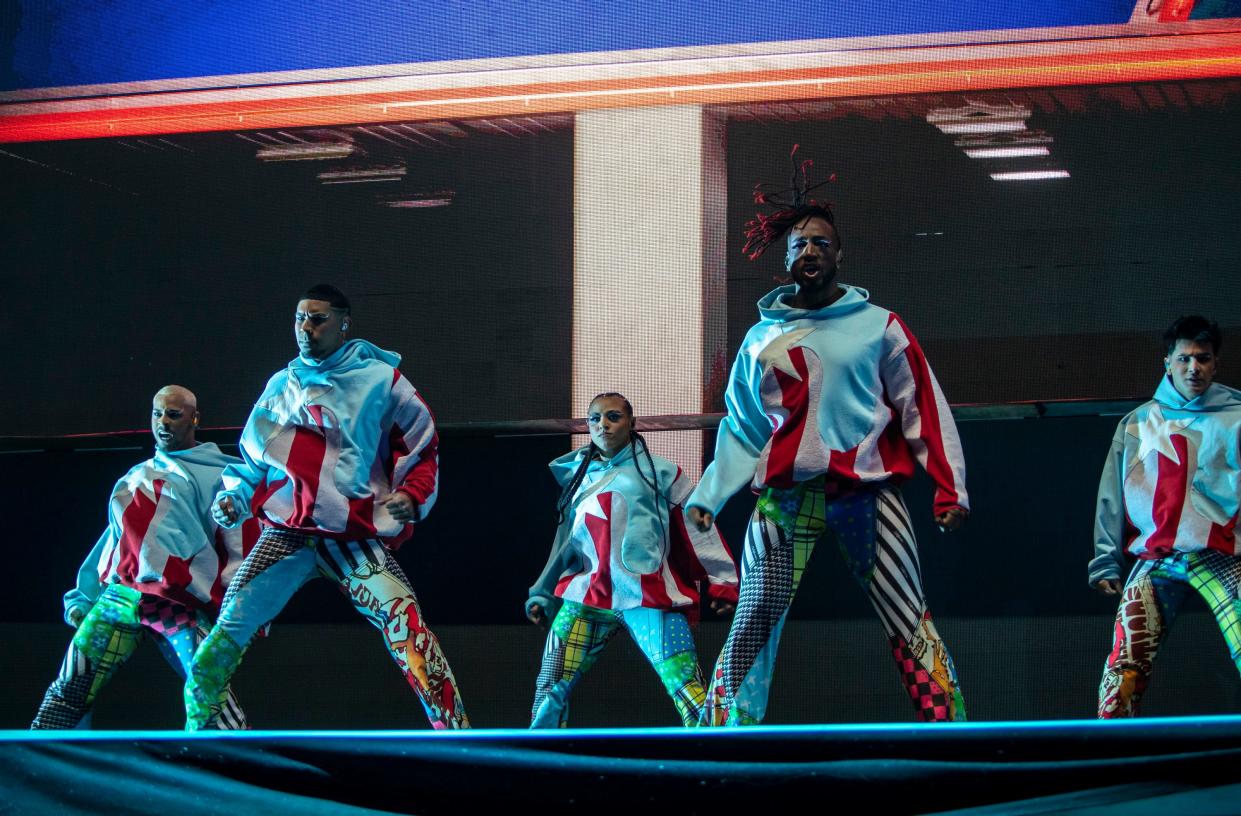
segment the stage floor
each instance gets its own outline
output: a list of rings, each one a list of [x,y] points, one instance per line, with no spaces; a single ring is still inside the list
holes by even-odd
[[[777,726],[740,729],[577,729],[538,733],[501,729],[451,733],[420,731],[259,731],[219,734],[146,731],[0,732],[0,813],[337,814],[389,813],[432,814],[496,811],[545,814],[579,808],[589,813],[741,813],[789,807],[881,813],[1022,813],[1229,814],[1241,812],[1241,716],[1150,719],[1120,722],[1065,721],[900,725]]]

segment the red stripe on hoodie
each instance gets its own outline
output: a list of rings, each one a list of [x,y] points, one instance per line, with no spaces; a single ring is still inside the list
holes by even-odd
[[[155,479],[152,483],[154,498],[150,497],[140,488],[134,492],[131,502],[122,513],[121,523],[122,533],[118,546],[120,557],[116,572],[127,582],[133,584],[137,575],[139,554],[152,521],[166,481],[162,479]]]
[[[1155,531],[1147,538],[1145,558],[1158,558],[1169,554],[1175,549],[1175,542],[1186,497],[1188,474],[1186,464],[1188,460],[1188,440],[1182,434],[1171,434],[1169,438],[1180,462],[1174,461],[1161,452],[1157,454],[1158,462],[1158,476],[1152,500],[1152,519],[1155,524]]]
[[[1234,516],[1226,525],[1212,524],[1208,537],[1207,547],[1231,555],[1236,555],[1235,527],[1237,520]]]
[[[327,439],[322,427],[322,406],[308,406],[309,410],[318,428],[298,426],[294,429],[294,438],[290,446],[286,470],[293,484],[293,512],[286,521],[287,525],[294,528],[315,528],[314,512],[321,471],[327,448]]]
[[[777,368],[772,370],[781,392],[781,404],[788,414],[784,423],[772,432],[768,457],[765,484],[772,487],[786,488],[794,485],[794,469],[796,458],[806,426],[809,406],[809,374],[802,347],[795,347],[788,350],[789,358],[800,379]]]
[[[912,332],[896,314],[892,313],[889,320],[897,322],[908,341],[904,354],[912,373],[915,388],[914,399],[920,418],[921,438],[927,448],[926,470],[937,486],[933,509],[938,514],[958,505],[959,499],[952,470],[943,446],[941,420],[933,382],[925,356]]]
[[[612,590],[610,572],[610,559],[612,546],[611,535],[611,511],[612,495],[609,491],[599,494],[598,499],[604,517],[600,518],[590,513],[585,514],[585,523],[594,543],[598,560],[598,567],[595,573],[591,576],[590,585],[582,601],[584,605],[604,609],[611,609]]]

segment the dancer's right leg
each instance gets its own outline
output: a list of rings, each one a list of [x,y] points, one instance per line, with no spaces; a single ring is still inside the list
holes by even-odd
[[[813,548],[825,529],[824,481],[820,478],[785,490],[767,489],[760,498],[746,533],[743,555],[739,600],[729,634],[716,664],[708,697],[705,725],[743,725],[760,723],[765,715],[778,645],[787,613]]]
[[[1189,590],[1189,579],[1186,558],[1179,552],[1161,559],[1139,562],[1131,574],[1122,592],[1114,627],[1113,647],[1107,659],[1098,692],[1098,718],[1103,719],[1126,718],[1138,715],[1141,699],[1150,680],[1159,646],[1168,633]]]
[[[211,631],[196,651],[184,692],[187,715],[186,730],[196,730],[211,726],[227,704],[229,683],[255,634],[281,611],[295,592],[308,580],[318,574],[315,549],[307,545],[307,536],[268,526],[231,581],[225,596],[220,615]]]
[[[143,637],[143,628],[138,617],[138,605],[142,597],[139,591],[117,584],[107,587],[82,621],[69,646],[57,678],[49,687],[32,724],[31,729],[73,729],[91,709],[99,690],[108,682],[115,670],[129,658]]]
[[[567,727],[569,712],[568,699],[573,689],[598,658],[607,644],[619,629],[622,621],[616,612],[588,607],[578,603],[565,601],[553,621],[547,639],[540,672],[536,682],[536,693],[532,709],[531,728]]]

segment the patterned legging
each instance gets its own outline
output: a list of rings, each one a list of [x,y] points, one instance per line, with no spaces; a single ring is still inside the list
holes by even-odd
[[[31,729],[72,729],[89,713],[98,694],[119,667],[125,663],[146,636],[154,639],[168,663],[184,678],[188,672],[194,651],[208,633],[201,614],[182,605],[117,584],[108,586],[82,621],[68,648],[58,676],[49,687],[32,724]],[[228,687],[223,689],[219,715],[212,723],[213,727],[226,730],[247,729],[246,717]]]
[[[1174,553],[1161,559],[1140,561],[1126,582],[1115,621],[1113,647],[1105,665],[1098,696],[1098,717],[1106,719],[1137,716],[1141,698],[1149,682],[1159,645],[1170,629],[1189,590],[1193,589],[1207,602],[1223,634],[1232,659],[1241,672],[1241,600],[1238,596],[1238,587],[1241,582],[1241,558],[1211,550],[1189,553]]]
[[[455,679],[433,632],[426,626],[408,579],[391,555],[378,540],[336,541],[267,527],[229,585],[217,623],[195,654],[185,690],[188,731],[210,726],[220,713],[227,685],[257,631],[274,618],[305,582],[319,575],[335,582],[359,612],[383,634],[385,645],[417,696],[434,728],[467,728],[468,722]]]
[[[623,626],[653,666],[676,708],[685,726],[698,726],[704,715],[705,684],[687,619],[679,612],[645,608],[618,611],[591,607],[566,600],[553,621],[547,639],[533,703],[531,728],[567,727],[569,711],[568,699],[573,689],[596,661],[609,641]]]
[[[788,611],[811,553],[824,532],[831,531],[853,575],[868,596],[884,628],[904,684],[920,716],[926,721],[966,720],[965,710],[952,660],[936,630],[926,606],[912,525],[899,491],[888,484],[827,497],[821,477],[786,490],[768,489],[761,495],[747,532],[744,548],[739,602],[730,632],[716,666],[708,702],[710,723],[717,725],[758,724],[765,715],[778,644]]]

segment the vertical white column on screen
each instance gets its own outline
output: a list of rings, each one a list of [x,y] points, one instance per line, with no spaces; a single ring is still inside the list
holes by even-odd
[[[726,308],[723,259],[724,173],[722,123],[697,105],[581,112],[575,122],[573,375],[571,416],[583,416],[593,394],[617,390],[629,397],[639,415],[696,414],[712,401],[711,388],[724,353]],[[703,434],[697,430],[647,433],[652,451],[677,462],[695,481],[701,473]]]

